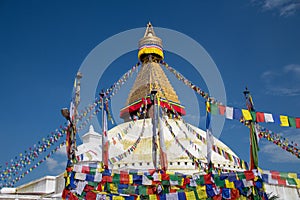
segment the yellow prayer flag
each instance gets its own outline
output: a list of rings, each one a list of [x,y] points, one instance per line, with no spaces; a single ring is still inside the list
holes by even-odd
[[[288,117],[289,116],[286,116],[280,115],[280,122],[281,122],[280,126],[286,126],[284,127],[288,126],[287,127],[289,126]]]
[[[247,200],[247,198],[245,196],[241,195],[240,196],[237,200]]]
[[[124,200],[126,199],[122,196],[116,196],[114,195],[112,199],[115,200]]]
[[[66,183],[67,186],[70,185],[70,177],[68,177],[67,176]]]
[[[206,187],[205,185],[201,186],[202,185],[198,185],[196,188],[196,189],[199,199],[206,199],[207,198]]]
[[[288,173],[288,177],[291,178],[297,179],[297,174],[295,173]]]
[[[196,198],[194,191],[187,191],[189,192],[185,192],[186,198],[188,200],[195,200]]]
[[[210,112],[211,111],[210,106],[210,104],[207,100],[206,105],[206,112]]]
[[[129,174],[129,184],[133,184],[133,175],[131,174]]]
[[[110,189],[111,193],[118,193],[118,188],[114,183],[110,183]]]
[[[250,111],[245,109],[242,109],[242,113],[245,120],[252,120],[252,117]]]
[[[230,182],[229,180],[225,179],[225,184],[226,188],[231,188],[231,189],[235,188],[234,183],[235,182]]]
[[[149,196],[149,200],[157,200],[157,198],[156,194],[150,194]]]
[[[295,179],[297,186],[297,188],[300,188],[300,179]]]
[[[180,186],[183,186],[184,180],[183,178],[178,177],[178,182]]]

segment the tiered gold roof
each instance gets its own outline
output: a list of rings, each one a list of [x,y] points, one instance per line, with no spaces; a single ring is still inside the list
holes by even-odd
[[[162,40],[158,37],[157,37],[151,24],[152,23],[148,23],[144,36],[139,42],[139,48],[138,57],[142,65],[132,88],[129,94],[125,107],[121,111],[121,113],[128,108],[136,103],[141,99],[151,94],[151,91],[156,90],[158,97],[165,99],[179,106],[183,109],[176,93],[163,70],[160,65],[160,62],[164,57],[162,46]],[[123,114],[121,114],[122,118]]]
[[[127,102],[126,104],[129,105],[142,98],[145,97],[150,94],[152,90],[156,90],[159,97],[164,98],[170,101],[180,104],[180,102],[177,95],[175,91],[164,72],[158,62],[150,61],[148,62],[143,64],[139,73],[136,79],[128,97]]]

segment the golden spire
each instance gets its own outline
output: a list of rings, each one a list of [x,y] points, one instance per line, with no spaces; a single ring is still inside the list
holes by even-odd
[[[144,36],[139,42],[139,46],[138,57],[142,64],[141,68],[137,76],[133,86],[130,92],[126,103],[126,107],[121,110],[120,116],[126,120],[127,120],[129,115],[135,114],[140,107],[142,98],[148,99],[152,90],[156,90],[158,95],[161,99],[160,105],[163,106],[168,107],[168,110],[173,110],[168,105],[167,101],[171,102],[171,103],[176,109],[180,114],[185,115],[184,107],[180,105],[180,102],[176,93],[160,65],[160,61],[164,58],[162,47],[162,41],[155,33],[153,27],[149,21]],[[148,102],[148,107],[150,103],[152,103]]]

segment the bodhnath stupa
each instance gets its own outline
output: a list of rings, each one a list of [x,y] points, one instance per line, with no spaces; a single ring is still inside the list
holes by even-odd
[[[101,114],[102,122],[102,133],[96,132],[91,123],[88,132],[82,136],[82,144],[76,146],[76,131],[82,127],[77,127],[77,122],[81,120],[86,114],[79,113],[76,109],[79,103],[81,73],[77,77],[77,86],[74,101],[69,111],[63,109],[63,114],[69,122],[66,135],[66,140],[68,160],[65,173],[54,177],[46,177],[15,188],[6,188],[1,192],[0,199],[11,199],[16,198],[23,199],[85,199],[89,200],[100,199],[126,200],[139,199],[166,199],[170,200],[185,199],[268,199],[268,194],[272,193],[280,196],[284,199],[299,199],[300,180],[296,173],[286,177],[276,172],[264,171],[258,168],[257,164],[253,166],[253,155],[251,154],[250,166],[221,141],[211,135],[209,122],[205,131],[186,122],[183,118],[186,112],[162,67],[170,68],[164,60],[163,41],[155,34],[152,24],[148,23],[145,33],[138,43],[138,57],[139,63],[131,70],[139,69],[136,79],[128,95],[126,103],[120,111],[120,117],[125,121],[109,130],[107,125],[110,117],[109,102],[115,89],[120,89],[120,84],[115,84],[109,89],[101,93],[99,98],[95,102],[89,112],[94,110],[94,114]],[[207,119],[216,107],[216,103],[209,95],[185,79],[183,82],[196,92],[206,99]],[[242,121],[248,126],[254,125],[256,120],[251,121],[247,112],[243,109]],[[224,115],[225,106],[219,105],[220,112]],[[252,101],[250,96],[248,106],[250,114]],[[184,76],[177,74],[182,81]],[[251,151],[254,147],[252,141]],[[248,90],[244,93],[249,95]],[[128,78],[128,73],[124,77]]]

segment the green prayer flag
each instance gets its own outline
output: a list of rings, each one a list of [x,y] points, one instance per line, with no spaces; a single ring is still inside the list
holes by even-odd
[[[280,172],[280,175],[281,179],[287,179],[289,177],[287,172]]]
[[[173,181],[178,181],[179,179],[177,175],[170,174],[170,180]]]
[[[204,185],[205,181],[204,180],[204,176],[200,176],[200,177],[196,179],[197,186],[198,185]]]
[[[115,174],[114,173],[112,182],[115,183],[120,183],[120,174]]]
[[[96,170],[98,169],[94,168],[90,168],[90,174],[96,175],[94,174],[96,174]]]
[[[241,180],[246,179],[246,177],[244,173],[245,172],[238,172],[237,175],[240,181]]]
[[[162,180],[162,185],[167,185],[165,186],[169,185],[170,185],[170,184],[169,180]]]
[[[255,130],[253,123],[251,126],[252,131],[251,132],[252,151],[252,156],[254,164],[255,169],[257,166],[258,168],[258,153],[259,149],[258,147],[257,138]]]
[[[252,117],[252,121],[256,122],[256,112],[254,111],[250,111],[250,113]]]
[[[130,185],[127,186],[129,187],[123,190],[125,194],[135,194],[135,192],[136,186]]]
[[[89,181],[88,184],[89,185],[94,187],[98,186],[98,183],[96,182]]]
[[[296,180],[295,182],[294,178],[288,178],[286,179],[289,185],[297,185]]]
[[[138,188],[140,196],[141,195],[147,195],[147,187],[142,185],[139,185]]]
[[[289,120],[290,127],[292,127],[296,128],[296,122],[294,117],[288,117],[288,122]]]
[[[210,107],[211,111],[211,114],[215,115],[218,114],[218,108],[217,104],[212,104],[212,102]]]
[[[221,180],[220,176],[215,176],[214,179],[216,185],[220,187],[225,187],[225,180]]]

